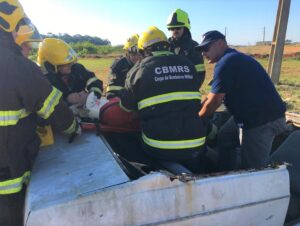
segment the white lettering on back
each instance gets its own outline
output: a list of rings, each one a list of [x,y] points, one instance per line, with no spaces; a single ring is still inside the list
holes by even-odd
[[[155,70],[155,74],[159,75],[159,74],[163,73],[162,72],[160,67],[156,67]]]

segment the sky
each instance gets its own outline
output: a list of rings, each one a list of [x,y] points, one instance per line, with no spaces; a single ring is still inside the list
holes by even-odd
[[[279,0],[37,0],[19,0],[24,8],[25,12],[36,26],[41,34],[54,33],[52,34],[66,33],[73,35],[77,34],[95,36],[111,41],[112,45],[116,45],[123,44],[127,38],[136,33],[140,34],[150,26],[156,26],[170,36],[166,26],[167,18],[176,8],[180,8],[188,13],[191,23],[191,30],[192,36],[195,41],[200,42],[202,34],[210,30],[218,30],[224,34],[226,27],[227,41],[232,45],[253,45],[255,42],[263,40],[263,32],[265,29],[265,41],[272,40],[278,5]],[[291,5],[288,25],[286,37],[294,42],[300,42],[300,0],[291,0]]]

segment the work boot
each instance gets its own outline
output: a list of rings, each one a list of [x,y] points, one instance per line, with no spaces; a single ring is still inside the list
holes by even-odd
[[[94,93],[95,92],[91,92],[88,96],[86,102],[86,106],[85,106],[88,111],[88,117],[92,119],[99,119],[100,111],[101,107],[107,103],[108,102],[110,102],[106,99],[108,98],[102,97],[99,99],[97,97]]]

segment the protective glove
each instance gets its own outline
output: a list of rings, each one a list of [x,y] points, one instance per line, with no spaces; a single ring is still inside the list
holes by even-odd
[[[99,100],[97,97],[94,93],[95,92],[92,92],[88,95],[85,108],[88,110],[88,117],[92,119],[99,119],[100,111],[101,107],[107,103],[108,102],[107,98],[103,97],[102,96]]]
[[[92,91],[95,95],[97,98],[98,99],[100,99],[102,95],[102,91],[100,89],[99,92]]]
[[[80,136],[82,132],[80,124],[80,119],[76,118],[74,119],[76,124],[75,127],[74,132],[70,134],[69,141],[67,142],[71,143],[73,142],[75,137],[78,136]]]

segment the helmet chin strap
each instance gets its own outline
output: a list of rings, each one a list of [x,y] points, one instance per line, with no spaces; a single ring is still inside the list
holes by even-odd
[[[152,54],[152,50],[151,47],[149,47],[143,50],[143,55],[141,56],[146,57],[154,55]]]
[[[16,41],[17,35],[18,35],[15,29],[14,31],[11,32],[13,33],[11,33],[14,40],[15,41]]]
[[[53,73],[57,73],[57,67],[53,65],[47,61],[45,62],[44,63],[45,68],[48,72]]]

